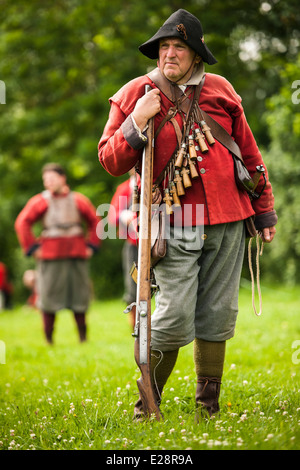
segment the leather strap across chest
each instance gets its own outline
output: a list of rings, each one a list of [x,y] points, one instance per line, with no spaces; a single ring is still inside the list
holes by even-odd
[[[190,101],[188,98],[193,89],[192,87],[187,90],[187,93],[182,92],[182,90],[174,83],[168,80],[163,76],[158,68],[157,68],[147,74],[147,75],[160,90],[171,102],[175,103],[177,108],[187,114],[190,108]],[[203,87],[204,81],[203,79],[201,83],[201,88]]]
[[[183,93],[179,87],[168,80],[163,76],[158,68],[157,68],[147,74],[147,75],[166,97],[171,101],[179,105],[182,111],[186,114],[189,112],[192,100],[187,98],[192,91],[193,87],[191,87],[189,93]],[[214,137],[232,153],[244,163],[240,149],[236,143],[223,127],[208,114],[204,111],[200,110],[204,118],[211,130]],[[158,129],[160,131],[163,125],[170,119],[173,119],[176,106],[169,109],[170,115],[165,117]],[[199,101],[200,93],[205,81],[205,73],[200,83],[200,84],[196,86],[195,94]],[[175,118],[174,121],[178,124]],[[158,132],[156,132],[157,136]]]
[[[204,76],[198,87],[192,86],[190,87],[184,92],[174,83],[168,80],[163,76],[158,67],[146,75],[152,80],[152,81],[168,99],[170,101],[174,103],[174,106],[170,107],[167,114],[158,127],[155,134],[154,139],[156,139],[163,126],[169,121],[173,124],[177,139],[177,146],[175,151],[158,177],[155,182],[155,187],[158,187],[162,181],[166,170],[175,153],[181,144],[183,135],[186,131],[186,126],[192,110],[194,101],[195,99],[199,100],[200,92],[204,83]],[[180,114],[183,122],[183,128],[182,130],[174,116],[178,113]],[[190,98],[190,96],[194,90],[194,96]]]

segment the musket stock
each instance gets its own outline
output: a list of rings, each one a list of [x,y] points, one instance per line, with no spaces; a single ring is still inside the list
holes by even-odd
[[[136,316],[135,329],[133,334],[135,337],[135,346],[134,350],[136,362],[141,372],[141,377],[137,382],[145,414],[149,417],[154,414],[157,420],[161,420],[161,415],[152,386],[151,377],[151,350],[150,346],[151,336],[151,278],[150,274],[151,254],[151,217],[152,195],[153,173],[154,130],[153,118],[148,121],[147,139],[147,143],[144,149],[142,161],[141,182],[140,210],[139,231],[138,266],[136,308]],[[152,88],[147,84],[145,90],[145,94]]]

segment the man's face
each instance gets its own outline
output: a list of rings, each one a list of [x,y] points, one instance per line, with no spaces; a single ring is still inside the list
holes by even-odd
[[[62,190],[66,184],[66,177],[63,175],[61,175],[55,171],[45,171],[42,176],[43,182],[45,189],[49,190],[52,194],[57,194],[61,193]]]
[[[189,79],[191,74],[192,74],[193,68],[192,64],[201,61],[196,54],[185,42],[178,38],[165,38],[160,40],[159,49],[159,68],[166,78],[179,84],[185,83]]]

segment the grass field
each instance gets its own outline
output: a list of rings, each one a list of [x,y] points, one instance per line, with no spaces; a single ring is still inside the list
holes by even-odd
[[[136,379],[140,376],[133,355],[133,340],[126,316],[122,312],[124,306],[120,300],[94,302],[89,312],[89,341],[83,344],[79,343],[74,322],[70,312],[61,312],[57,319],[54,346],[48,346],[44,340],[39,313],[26,306],[0,313],[1,362],[0,367],[0,448],[16,450],[36,449],[53,450],[95,449],[100,450],[195,450],[199,449],[220,450],[295,450],[300,448],[300,402],[299,398],[300,346],[299,297],[297,288],[263,287],[263,315],[256,318],[251,307],[251,292],[246,285],[240,292],[240,311],[235,338],[228,341],[225,367],[220,398],[221,414],[213,419],[194,424],[194,410],[195,379],[192,356],[192,345],[182,348],[174,371],[165,388],[161,409],[164,415],[164,422],[135,423],[132,419],[133,406],[137,396]]]

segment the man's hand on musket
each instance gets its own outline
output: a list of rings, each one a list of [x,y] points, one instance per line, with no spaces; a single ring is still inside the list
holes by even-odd
[[[150,91],[144,95],[138,100],[137,99],[136,105],[133,111],[132,115],[138,127],[143,131],[147,124],[149,119],[153,117],[158,113],[159,113],[161,109],[161,105],[160,90],[156,88]]]

